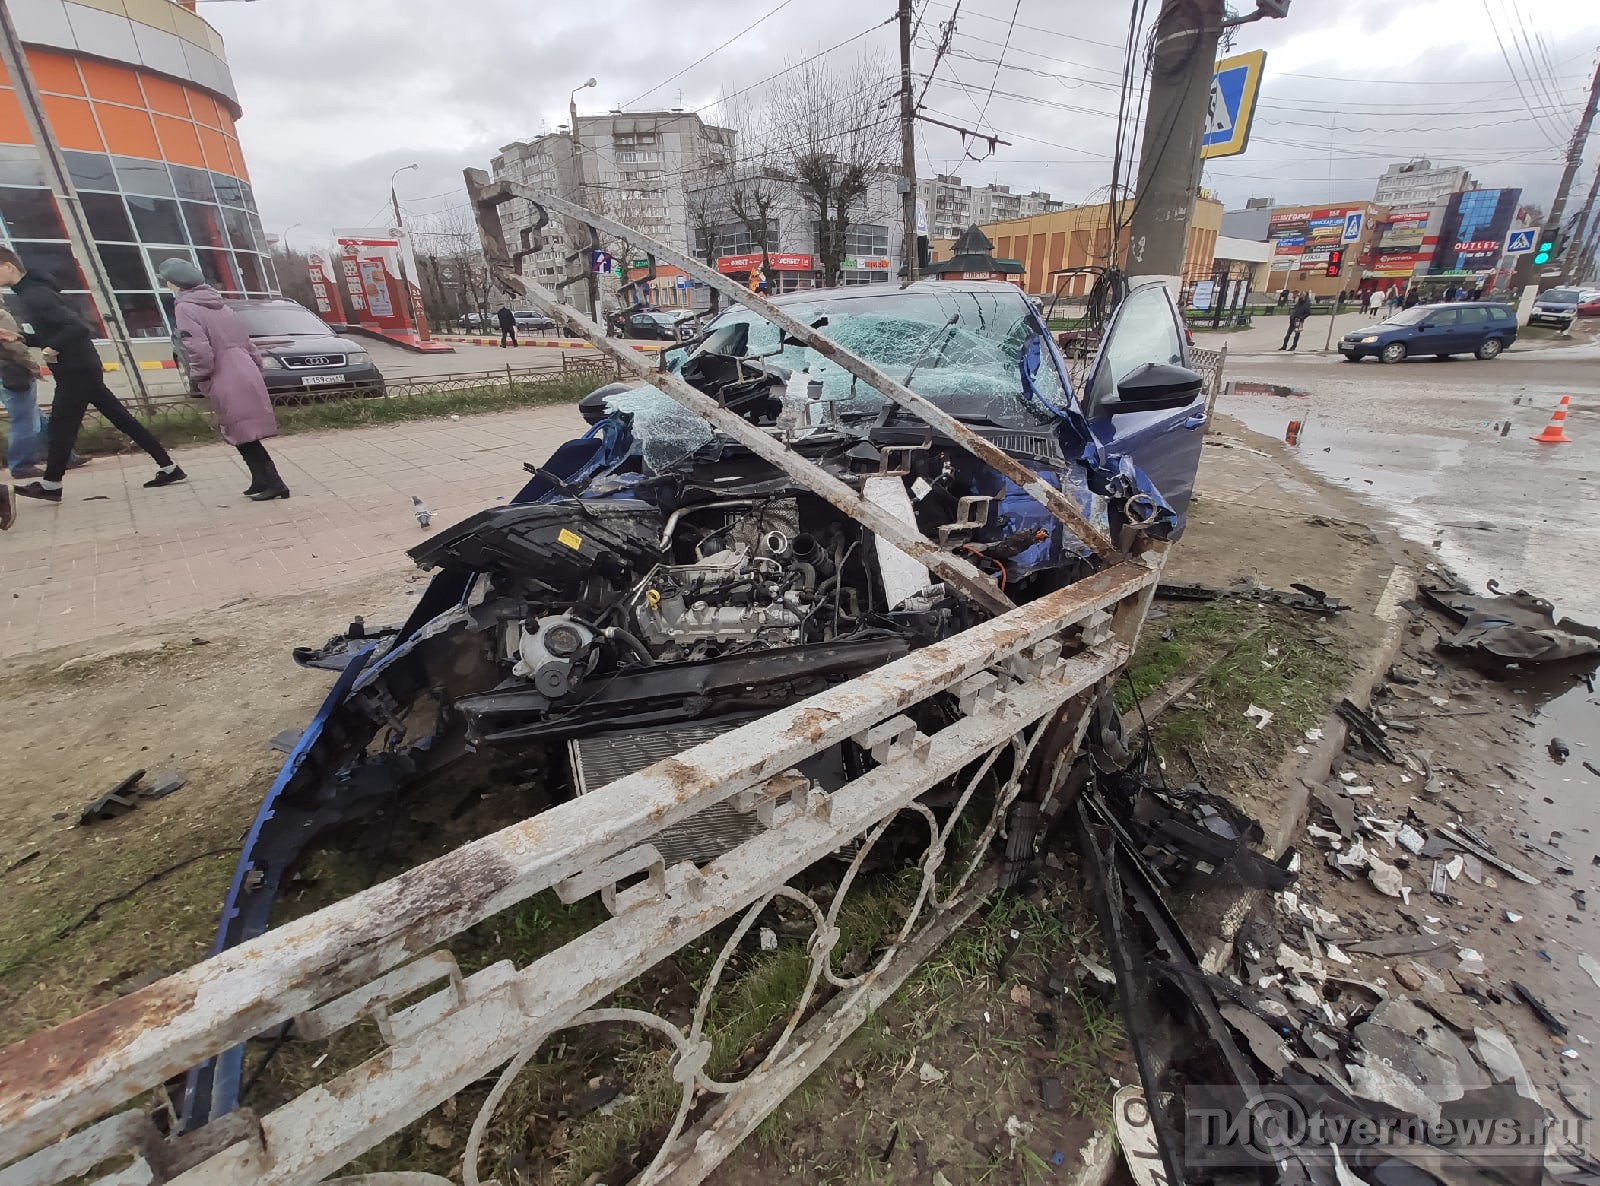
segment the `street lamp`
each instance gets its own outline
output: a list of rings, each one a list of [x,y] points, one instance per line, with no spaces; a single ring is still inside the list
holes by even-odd
[[[286,255],[291,254],[290,240],[289,237],[292,231],[303,225],[300,221],[286,228],[281,237],[281,242]]]
[[[426,340],[417,311],[416,302],[413,297],[406,264],[403,220],[395,186],[396,180],[401,173],[419,169],[419,164],[412,163],[395,170],[391,176],[391,201],[393,209],[397,234],[397,255],[403,294],[407,307],[408,321],[421,339]]]
[[[597,87],[597,78],[591,77],[569,93],[569,127],[571,156],[570,160],[576,201],[579,206],[584,206],[583,166],[579,155],[578,138],[578,118],[575,98],[577,90]],[[586,278],[586,287],[589,305],[588,311],[591,318],[599,320],[598,297],[598,286],[594,271],[594,260],[586,257],[583,262]]]

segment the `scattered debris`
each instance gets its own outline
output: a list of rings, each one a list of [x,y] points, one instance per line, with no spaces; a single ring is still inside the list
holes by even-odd
[[[1480,975],[1484,974],[1487,970],[1486,964],[1481,955],[1476,949],[1468,948],[1459,948],[1458,953],[1460,966],[1463,971],[1473,974]]]
[[[1559,737],[1553,737],[1549,742],[1547,748],[1553,760],[1562,764],[1569,756],[1571,752],[1569,744]]]
[[[1346,697],[1340,703],[1336,710],[1338,716],[1346,722],[1367,747],[1393,764],[1400,765],[1401,761],[1388,744],[1381,727],[1370,715],[1359,708]]]
[[[286,754],[292,753],[301,735],[300,731],[291,728],[283,730],[269,738],[267,742],[269,747],[279,752]]]
[[[1347,604],[1319,589],[1297,582],[1290,585],[1296,593],[1286,593],[1254,584],[1226,589],[1198,584],[1164,583],[1158,585],[1156,595],[1159,599],[1204,602],[1231,599],[1269,603],[1316,613],[1337,613],[1349,608]]]
[[[147,772],[140,768],[115,785],[110,791],[89,803],[80,812],[77,826],[87,826],[96,822],[116,818],[135,810],[139,804],[131,797],[134,789]]]
[[[1458,591],[1419,587],[1419,595],[1461,627],[1455,635],[1439,638],[1438,649],[1447,652],[1459,652],[1500,665],[1554,662],[1588,657],[1600,653],[1600,643],[1593,628],[1566,618],[1556,622],[1553,604],[1524,590],[1502,596],[1491,582],[1491,596],[1480,597]]]
[[[1464,825],[1447,825],[1440,826],[1439,833],[1453,845],[1474,856],[1483,862],[1497,868],[1525,884],[1540,885],[1540,880],[1502,860],[1481,840],[1469,839]]]
[[[1512,989],[1523,1002],[1528,1006],[1551,1033],[1557,1036],[1566,1036],[1569,1032],[1567,1026],[1554,1016],[1545,1004],[1539,999],[1522,982],[1513,980],[1511,984]]]
[[[188,780],[186,775],[180,772],[170,771],[156,776],[150,786],[141,792],[144,798],[151,800],[157,800],[165,797],[177,791],[187,784]]]
[[[921,1065],[918,1072],[920,1081],[927,1086],[945,1080],[945,1073],[934,1067],[931,1063],[924,1061]]]
[[[1513,924],[1519,923],[1523,919],[1523,915],[1514,911],[1506,910],[1505,915],[1506,921]]]
[[[1257,721],[1255,726],[1258,731],[1265,729],[1274,717],[1275,713],[1252,704],[1245,710],[1244,717]]]

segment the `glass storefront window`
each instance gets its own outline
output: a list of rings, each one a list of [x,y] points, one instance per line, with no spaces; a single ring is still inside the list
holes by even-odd
[[[66,239],[66,231],[52,195],[48,190],[0,187],[0,219],[4,220],[6,231],[11,238],[50,239]]]
[[[42,163],[35,149],[27,146],[0,146],[0,185],[42,187],[47,185]]]
[[[207,282],[220,292],[226,294],[242,292],[238,271],[231,254],[226,251],[201,248],[196,252],[201,271]]]
[[[64,155],[72,182],[80,189],[116,191],[118,187],[110,157],[104,154],[65,150]]]
[[[213,203],[216,199],[210,173],[204,170],[174,164],[169,166],[177,196],[182,199]]]
[[[161,264],[169,259],[176,258],[185,260],[191,263],[195,262],[193,252],[185,248],[169,247],[154,247],[146,249],[146,255],[149,261],[152,277],[157,273]]]
[[[112,288],[116,290],[151,290],[152,278],[146,270],[143,253],[139,247],[100,243],[97,248]]]
[[[184,217],[189,233],[189,241],[198,246],[220,248],[228,246],[219,209],[213,205],[186,201],[181,203]]]
[[[217,199],[220,203],[235,205],[242,205],[244,200],[244,185],[239,180],[224,174],[212,173],[211,178],[216,191]]]
[[[122,319],[132,338],[164,338],[171,335],[160,303],[153,292],[119,293],[115,295]]]
[[[124,157],[112,157],[121,190],[128,194],[137,194],[170,198],[174,196],[174,191],[167,167],[164,162]]]
[[[48,273],[62,290],[86,290],[87,284],[68,244],[64,242],[30,242],[14,240],[12,245],[21,259],[26,271]]]
[[[137,241],[121,195],[84,192],[80,197],[91,232],[97,242],[132,242]]]
[[[252,251],[259,250],[251,227],[249,214],[245,210],[228,207],[222,207],[222,214],[232,245],[235,249]]]
[[[146,243],[185,243],[186,239],[177,202],[169,199],[129,195],[126,199],[140,240]]]
[[[252,252],[237,252],[236,257],[242,277],[245,291],[252,293],[261,293],[267,291],[260,262],[260,256]]]

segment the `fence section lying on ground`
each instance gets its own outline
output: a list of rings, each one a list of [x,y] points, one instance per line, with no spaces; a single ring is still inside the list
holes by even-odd
[[[485,1132],[508,1085],[554,1032],[575,1027],[638,1026],[669,1041],[679,1104],[641,1181],[697,1182],[978,903],[987,886],[978,872],[1012,802],[1027,788],[1058,783],[1038,771],[1077,749],[1092,700],[1124,664],[1160,568],[1160,553],[1113,568],[478,841],[0,1052],[0,1163],[25,1158],[0,1174],[2,1186],[46,1186],[121,1161],[100,1183],[313,1184],[502,1066],[506,1069],[473,1123],[463,1174],[474,1185]],[[288,1021],[303,1040],[334,1036],[364,1018],[376,1018],[383,1049],[261,1116],[241,1109],[181,1137],[163,1135],[146,1109],[117,1110],[198,1062]],[[708,1073],[707,1006],[729,959],[762,909],[781,896],[811,916],[806,987],[761,1063],[735,1082]],[[901,928],[873,966],[851,976],[835,968],[839,913],[872,846],[897,822],[923,835],[919,892]],[[523,968],[504,960],[466,976],[442,944],[484,919],[552,887],[567,903],[597,894],[611,917]],[[640,1009],[607,1007],[607,999],[685,944],[742,915],[689,1016],[670,1019]],[[655,844],[667,829],[713,807],[731,808],[756,824],[751,837],[704,866],[665,864]],[[867,770],[830,795],[797,773],[798,764],[848,740],[873,757]],[[826,909],[793,882],[802,871],[864,837]],[[942,813],[917,800],[942,787]],[[969,838],[960,861],[946,862],[961,835]]]

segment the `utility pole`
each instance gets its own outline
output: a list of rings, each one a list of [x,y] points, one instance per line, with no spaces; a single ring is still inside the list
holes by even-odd
[[[1126,272],[1131,277],[1157,278],[1168,284],[1175,299],[1181,286],[1188,230],[1198,195],[1201,164],[1200,151],[1217,51],[1225,21],[1224,0],[1199,0],[1163,5],[1152,44],[1150,78],[1135,200],[1130,219]]]
[[[46,117],[23,44],[17,34],[7,0],[0,0],[0,62],[12,81],[35,147],[41,155],[56,203],[62,214],[70,248],[86,279],[136,402],[148,414],[154,407],[100,257],[75,186]]]
[[[587,208],[583,170],[583,159],[580,151],[578,116],[575,97],[577,90],[596,86],[596,80],[592,77],[569,94],[571,164],[576,192],[575,200],[578,205]],[[587,314],[594,321],[601,322],[599,307],[598,279],[594,266],[595,262],[589,247],[578,245],[577,238],[587,242],[591,237],[591,231],[580,223],[572,223],[575,228],[575,248],[580,254],[584,272],[588,305]]]
[[[898,11],[901,78],[900,103],[900,126],[902,155],[904,240],[902,249],[905,263],[905,276],[908,283],[917,279],[919,259],[918,246],[915,139],[915,124],[916,116],[912,82],[911,48],[912,44],[912,0],[899,0]]]
[[[1585,247],[1596,226],[1596,199],[1600,192],[1600,167],[1597,167],[1581,214],[1575,229],[1572,246],[1576,254],[1566,254],[1563,258],[1579,261],[1576,267],[1570,266],[1565,269],[1567,281],[1580,283],[1586,273],[1582,258],[1585,253]]]
[[[1568,195],[1582,159],[1584,147],[1591,130],[1600,102],[1600,66],[1597,66],[1585,109],[1567,149],[1565,167],[1543,230],[1559,232],[1564,217]],[[1562,247],[1560,257],[1552,262],[1558,275],[1549,277],[1550,283],[1545,284],[1542,277],[1535,277],[1531,254],[1522,256],[1519,260],[1513,282],[1519,288],[1531,284],[1538,285],[1541,289],[1555,286],[1564,282],[1568,275],[1567,261],[1572,258],[1568,245]]]

